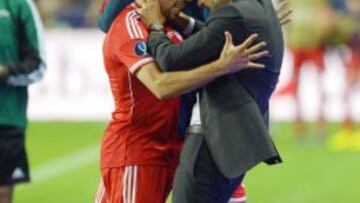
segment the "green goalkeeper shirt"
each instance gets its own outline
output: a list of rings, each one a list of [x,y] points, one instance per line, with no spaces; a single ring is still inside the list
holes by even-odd
[[[9,73],[6,77],[0,80],[0,125],[7,125],[25,128],[27,124],[27,113],[28,93],[27,86],[32,83],[41,79],[45,70],[41,39],[42,26],[36,9],[32,0],[0,0],[0,65],[8,69]]]

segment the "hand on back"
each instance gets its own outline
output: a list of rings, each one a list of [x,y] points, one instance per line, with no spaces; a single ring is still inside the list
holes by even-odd
[[[220,66],[223,68],[226,73],[232,73],[240,71],[249,68],[260,69],[265,67],[264,64],[256,63],[256,60],[269,55],[269,51],[264,50],[266,43],[262,42],[252,45],[257,38],[259,34],[254,34],[247,38],[244,42],[239,45],[235,46],[233,43],[232,35],[228,32],[225,32],[225,43],[219,59]]]

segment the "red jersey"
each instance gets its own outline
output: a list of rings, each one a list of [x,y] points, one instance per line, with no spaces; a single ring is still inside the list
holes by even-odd
[[[115,110],[112,115],[112,119],[104,135],[101,152],[101,167],[120,167],[126,165],[137,165],[146,164],[167,165],[172,154],[172,145],[176,138],[178,124],[179,98],[160,100],[155,97],[138,79],[135,74],[137,70],[148,63],[153,62],[153,58],[147,54],[147,49],[146,42],[148,33],[137,12],[135,4],[129,6],[117,17],[107,35],[104,44],[104,60],[111,87],[112,92],[115,103]],[[180,35],[173,30],[166,28],[168,35],[173,42],[179,42],[182,40]]]

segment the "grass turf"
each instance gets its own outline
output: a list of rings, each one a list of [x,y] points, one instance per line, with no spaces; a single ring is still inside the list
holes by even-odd
[[[261,164],[248,174],[245,181],[247,186],[248,198],[248,203],[360,203],[360,194],[359,190],[360,180],[360,152],[332,152],[327,149],[323,141],[310,135],[302,141],[295,140],[292,135],[292,125],[285,123],[274,123],[272,129],[275,140],[284,160],[284,164],[270,167]],[[99,178],[98,155],[98,147],[106,124],[99,122],[34,122],[29,125],[27,140],[27,145],[33,177],[33,183],[17,186],[14,203],[88,203],[92,202]],[[339,126],[335,124],[328,124],[329,135],[335,133]]]

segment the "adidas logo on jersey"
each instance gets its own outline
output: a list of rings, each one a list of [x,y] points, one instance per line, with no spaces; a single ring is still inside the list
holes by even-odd
[[[16,168],[13,173],[12,175],[12,179],[20,179],[25,177],[25,175],[23,171],[22,172],[21,168]]]

